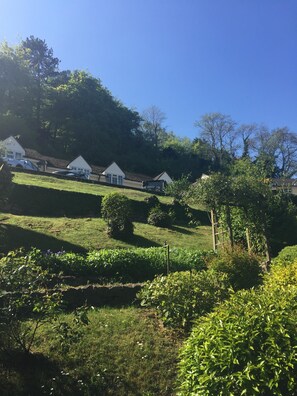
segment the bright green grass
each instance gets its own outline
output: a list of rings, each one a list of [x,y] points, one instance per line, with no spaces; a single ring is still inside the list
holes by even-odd
[[[211,228],[207,226],[200,226],[195,228],[175,226],[171,229],[155,227],[147,224],[139,223],[135,223],[134,235],[130,240],[125,242],[109,238],[106,233],[106,223],[100,218],[68,218],[64,217],[56,218],[14,215],[2,213],[0,217],[1,228],[3,232],[2,241],[2,246],[4,243],[4,249],[0,245],[0,250],[10,250],[23,246],[27,248],[34,246],[44,250],[50,249],[56,251],[63,249],[70,251],[90,250],[102,248],[116,248],[147,247],[164,245],[165,241],[172,247],[177,247],[203,249],[211,249]]]
[[[90,322],[88,326],[82,326],[80,335],[77,343],[70,345],[68,352],[61,350],[61,344],[55,333],[48,325],[39,329],[36,341],[33,347],[33,355],[21,365],[16,365],[16,359],[7,367],[0,365],[1,395],[6,396],[44,395],[67,396],[103,396],[107,395],[118,396],[170,396],[175,394],[176,368],[178,352],[181,342],[171,331],[165,330],[155,317],[153,312],[130,307],[120,309],[110,308],[96,309],[89,312]],[[71,321],[72,316],[63,314],[59,318],[66,321]]]
[[[86,183],[74,180],[67,180],[58,178],[53,176],[49,176],[37,175],[20,172],[15,172],[14,175],[13,182],[17,184],[31,185],[45,188],[49,188],[68,191],[86,193],[95,195],[99,195],[103,196],[114,192],[118,192],[125,195],[129,198],[135,200],[142,201],[151,194],[144,192],[135,190],[103,185]],[[160,196],[159,200],[164,203],[171,203],[173,198],[168,197]]]

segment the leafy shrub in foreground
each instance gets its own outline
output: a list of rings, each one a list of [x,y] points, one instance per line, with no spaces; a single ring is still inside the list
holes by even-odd
[[[264,279],[264,286],[268,288],[268,287],[273,288],[278,288],[281,286],[286,287],[284,286],[293,285],[297,286],[297,258],[293,263],[289,263],[285,266],[273,264],[269,273],[265,274]]]
[[[293,245],[295,246],[288,246],[279,252],[278,256],[273,260],[274,264],[285,265],[292,263],[296,260],[297,260],[297,245]]]
[[[256,256],[248,254],[246,251],[240,249],[236,249],[233,251],[228,251],[230,250],[223,251],[217,256],[212,259],[209,264],[209,268],[213,269],[220,272],[227,274],[230,281],[231,285],[235,290],[244,289],[250,288],[257,285],[261,282],[261,276],[262,272],[260,264]]]
[[[274,290],[264,289],[260,291],[253,290],[237,292],[231,299],[218,307],[216,311],[198,321],[191,334],[181,351],[181,360],[179,366],[180,396],[199,395],[203,396],[248,395],[283,396],[288,395],[292,396],[297,394],[297,329],[296,325],[297,305],[297,289],[294,285],[286,288],[279,288]]]
[[[164,324],[188,330],[191,326],[194,319],[211,311],[214,306],[226,298],[229,294],[229,284],[225,275],[210,270],[201,272],[192,271],[171,273],[167,276],[158,276],[151,282],[147,282],[138,295],[142,306],[155,307]]]

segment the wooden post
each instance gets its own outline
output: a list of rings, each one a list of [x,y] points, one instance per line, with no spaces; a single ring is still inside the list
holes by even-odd
[[[249,254],[251,254],[252,250],[251,242],[250,237],[249,229],[247,226],[246,231],[246,236],[248,251]]]
[[[216,253],[217,249],[217,236],[216,224],[216,217],[214,209],[212,209],[211,211],[211,215],[212,233],[213,245],[213,249]]]

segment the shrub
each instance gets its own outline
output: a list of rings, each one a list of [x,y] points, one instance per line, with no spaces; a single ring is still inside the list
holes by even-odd
[[[245,289],[250,288],[257,285],[261,282],[261,273],[262,273],[260,264],[256,256],[251,255],[244,251],[239,249],[232,251],[229,250],[223,251],[212,259],[209,264],[209,267],[217,271],[227,274],[231,284],[234,290]]]
[[[151,208],[159,204],[160,202],[157,196],[156,195],[153,195],[146,197],[144,200],[148,206],[150,208]]]
[[[102,216],[107,222],[107,232],[110,237],[115,238],[124,239],[133,235],[133,224],[131,220],[131,211],[129,199],[125,196],[121,194],[117,193],[112,193],[105,196],[102,201],[102,211],[101,209]]]
[[[281,286],[285,287],[286,286],[293,285],[297,286],[297,258],[293,263],[289,263],[284,266],[275,264],[273,264],[269,273],[265,274],[264,283],[265,287],[276,288]]]
[[[159,227],[170,227],[172,224],[172,219],[170,215],[162,210],[160,206],[158,205],[151,209],[149,213],[148,220],[148,224]]]
[[[158,276],[152,282],[148,282],[138,294],[142,306],[155,307],[164,324],[167,325],[188,330],[191,326],[194,319],[202,315],[211,311],[215,306],[229,295],[229,284],[225,275],[222,275],[210,270],[198,272],[192,271],[171,273],[167,276]]]
[[[273,261],[274,264],[282,265],[286,265],[294,262],[297,258],[297,245],[293,245],[295,246],[288,246],[281,250],[278,255]]]
[[[181,350],[179,369],[180,396],[199,395],[203,396],[224,395],[263,395],[267,396],[278,395],[297,395],[297,330],[296,326],[297,304],[297,287],[291,286],[287,288],[280,288],[276,290],[243,290],[237,293],[228,301],[218,307],[216,311],[198,321],[193,329],[192,333]]]

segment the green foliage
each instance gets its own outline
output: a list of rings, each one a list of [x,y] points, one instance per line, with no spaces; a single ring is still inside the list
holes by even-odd
[[[7,198],[9,193],[12,188],[12,182],[13,176],[9,168],[6,164],[2,162],[0,157],[0,204],[3,204]]]
[[[50,252],[43,253],[39,250],[33,249],[27,254],[32,262],[53,274],[63,273],[63,275],[93,277],[95,276],[104,283],[112,281],[135,282],[140,282],[153,279],[155,275],[166,273],[167,267],[167,262],[166,249],[162,248],[135,248],[133,249],[103,249],[90,252],[85,255],[81,254],[61,252],[54,253]],[[206,263],[214,252],[208,251],[181,249],[170,249],[170,271],[183,271],[191,269],[201,270],[206,268]]]
[[[53,321],[58,313],[62,303],[62,296],[60,291],[49,287],[52,278],[48,272],[37,265],[30,255],[24,257],[21,251],[10,253],[0,261],[0,284],[1,298],[0,321],[0,337],[7,340],[9,343],[0,346],[5,349],[21,348],[22,351],[29,353],[34,342],[37,329],[45,323]]]
[[[169,214],[162,210],[161,205],[160,207],[159,205],[152,208],[149,213],[148,218],[147,220],[148,224],[153,225],[157,227],[165,227],[169,228],[172,224],[172,218]]]
[[[182,175],[180,179],[175,180],[174,179],[172,183],[167,184],[165,188],[165,194],[171,196],[176,200],[179,202],[182,201],[190,186],[189,175]]]
[[[292,286],[284,288],[258,291],[254,290],[237,292],[230,300],[219,306],[215,312],[197,321],[190,337],[186,342],[181,352],[181,360],[179,366],[180,396],[201,395],[201,396],[226,395],[268,395],[295,395],[297,391],[297,358],[296,354],[297,342],[296,316],[297,312],[297,287]]]
[[[208,270],[199,272],[193,271],[171,273],[167,276],[158,276],[151,282],[146,283],[142,289],[138,294],[142,306],[155,307],[164,324],[175,327],[187,330],[191,327],[193,320],[209,312],[219,303],[229,296],[229,283],[226,276],[217,272]]]
[[[297,259],[293,262],[287,262],[285,265],[283,264],[280,265],[275,263],[272,266],[269,273],[265,274],[264,283],[265,287],[270,287],[274,288],[285,287],[289,285],[293,285],[297,286]]]
[[[225,250],[221,251],[218,255],[213,257],[208,264],[209,268],[222,273],[226,274],[232,287],[236,290],[243,289],[247,289],[259,285],[261,282],[262,277],[261,276],[262,272],[259,260],[255,255],[248,254],[246,251],[237,248],[234,251],[230,250]]]
[[[105,196],[102,201],[102,208],[101,210],[102,216],[107,223],[108,227],[107,232],[110,237],[115,238],[125,238],[129,237],[133,235],[133,224],[131,220],[131,210],[129,202],[129,199],[125,196],[118,193],[112,193]]]
[[[288,246],[281,250],[277,256],[273,261],[273,263],[283,266],[293,263],[296,259],[297,261],[297,245],[293,246]]]

